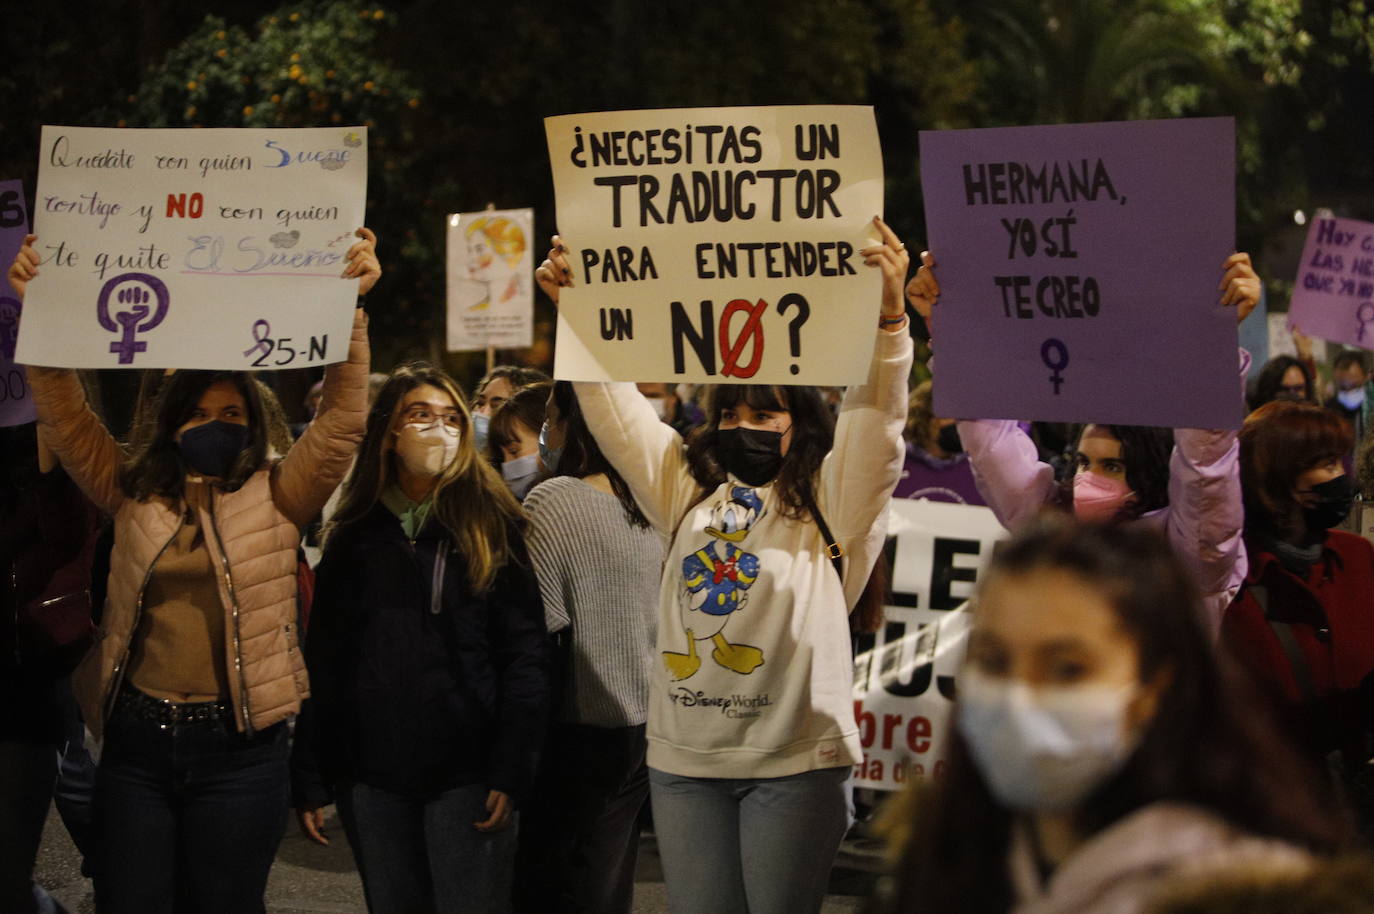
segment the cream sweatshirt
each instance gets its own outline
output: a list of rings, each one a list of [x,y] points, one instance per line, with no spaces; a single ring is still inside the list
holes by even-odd
[[[588,424],[606,456],[625,479],[652,525],[672,538],[659,592],[658,659],[651,676],[648,731],[650,767],[685,777],[770,778],[856,763],[862,757],[851,693],[853,675],[848,617],[885,542],[888,502],[901,472],[912,342],[908,334],[880,331],[868,381],[847,391],[836,425],[834,447],[821,466],[816,492],[818,507],[845,552],[843,588],[814,521],[785,518],[770,485],[750,487],[732,478],[704,495],[689,473],[681,437],[660,419],[632,383],[577,383],[575,388]]]

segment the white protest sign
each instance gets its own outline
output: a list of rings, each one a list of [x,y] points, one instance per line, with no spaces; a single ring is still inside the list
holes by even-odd
[[[489,347],[526,348],[532,345],[534,212],[530,208],[449,215],[447,240],[447,351],[483,350]]]
[[[194,368],[217,369],[294,368],[345,360],[358,284],[340,279],[356,229],[364,223],[367,157],[366,128],[256,129],[117,129],[44,126],[34,218],[42,274],[28,286],[17,359],[26,364],[87,368]]]
[[[575,285],[561,292],[555,374],[562,379],[844,385],[864,380],[872,357],[881,293],[881,271],[866,266],[858,251],[880,239],[872,218],[882,212],[883,182],[881,155],[872,108],[851,106],[787,106],[777,107],[651,110],[560,116],[545,119],[557,204],[558,228],[568,250]]]
[[[950,727],[955,675],[964,656],[969,617],[966,602],[991,556],[993,545],[1007,535],[990,508],[919,500],[892,499],[888,543],[893,567],[893,604],[886,608],[887,623],[881,633],[862,637],[856,653],[854,688],[855,711],[865,757],[855,768],[856,785],[881,790],[899,790],[911,781],[942,775]]]

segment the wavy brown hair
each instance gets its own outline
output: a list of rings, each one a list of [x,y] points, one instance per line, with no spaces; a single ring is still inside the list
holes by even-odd
[[[1302,506],[1293,492],[1297,477],[1305,471],[1334,459],[1340,460],[1352,447],[1352,433],[1344,421],[1333,411],[1315,404],[1293,401],[1275,400],[1252,412],[1246,419],[1239,434],[1241,475],[1247,532],[1263,531],[1287,539],[1298,537],[1305,529]]]
[[[399,407],[406,393],[425,383],[445,391],[455,401],[460,417],[458,455],[439,477],[433,493],[433,516],[444,526],[459,553],[466,559],[468,583],[474,593],[483,593],[492,585],[498,572],[517,555],[515,539],[523,522],[523,511],[498,474],[474,447],[470,412],[461,391],[449,375],[426,362],[410,362],[395,369],[371,406],[359,455],[346,482],[338,511],[325,531],[325,549],[332,538],[364,518],[378,502],[386,486],[396,479],[395,452],[391,442],[399,417]]]
[[[208,388],[216,383],[227,382],[233,385],[246,402],[248,418],[248,441],[232,465],[228,476],[214,485],[226,491],[236,491],[269,460],[268,416],[259,386],[248,372],[179,370],[162,381],[150,409],[144,412],[133,433],[134,453],[118,473],[120,486],[127,496],[142,501],[158,496],[176,499],[182,497],[187,469],[175,438],[179,428],[187,422]]]

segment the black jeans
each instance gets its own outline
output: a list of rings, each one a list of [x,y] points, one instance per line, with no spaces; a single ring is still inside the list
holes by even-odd
[[[117,713],[108,723],[96,778],[94,828],[98,846],[95,880],[97,908],[103,914],[170,914],[176,910],[208,914],[257,914],[264,911],[263,897],[270,869],[285,828],[289,799],[287,726],[283,722],[246,738],[228,721],[165,726]]]
[[[639,837],[639,819],[648,795],[645,725],[611,728],[558,723],[551,728],[535,790],[523,809],[516,877],[516,910],[522,914],[556,911],[571,914],[630,914]]]

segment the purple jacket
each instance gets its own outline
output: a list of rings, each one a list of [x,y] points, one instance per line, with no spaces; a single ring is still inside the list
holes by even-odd
[[[1203,596],[1206,624],[1213,635],[1219,631],[1221,618],[1245,578],[1248,566],[1242,537],[1243,515],[1237,432],[1233,430],[1175,429],[1175,446],[1170,460],[1169,505],[1135,521],[1162,529],[1178,555],[1193,572]],[[1039,460],[1035,445],[1013,420],[962,420],[958,422],[959,436],[968,452],[979,490],[1002,524],[1013,531],[1024,525],[1055,499],[1057,488],[1052,468]],[[1250,363],[1250,353],[1240,349],[1240,375],[1243,380]]]

